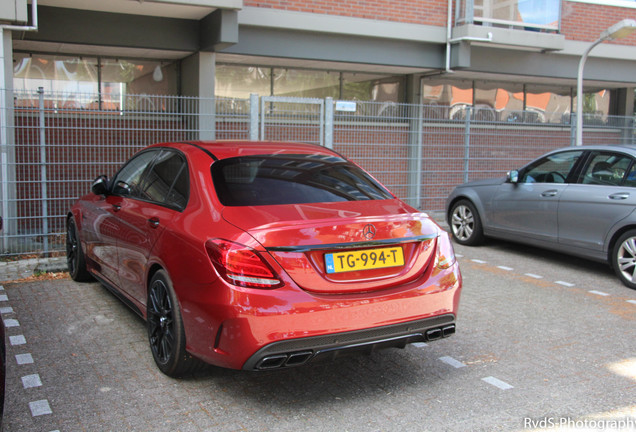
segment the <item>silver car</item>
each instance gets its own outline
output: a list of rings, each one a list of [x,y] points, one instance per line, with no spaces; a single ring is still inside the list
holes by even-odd
[[[550,152],[520,169],[509,172],[506,177],[469,182],[455,188],[446,201],[446,215],[454,240],[463,245],[479,245],[487,236],[528,244],[590,259],[609,263],[626,286],[636,290],[636,146],[585,146],[566,148]]]

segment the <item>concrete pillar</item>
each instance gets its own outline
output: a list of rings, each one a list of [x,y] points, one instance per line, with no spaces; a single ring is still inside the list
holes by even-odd
[[[622,88],[620,89],[615,89],[610,91],[610,115],[624,116],[624,119],[620,119],[615,123],[622,128],[622,144],[634,144],[634,135],[633,131],[634,125],[634,96],[635,98],[634,88]]]
[[[215,53],[211,52],[198,52],[187,58],[182,61],[181,70],[181,89],[183,95],[193,97],[192,103],[184,104],[188,114],[197,114],[192,117],[191,129],[195,131],[195,139],[206,140],[214,140],[216,135],[216,119],[214,95],[215,77]]]

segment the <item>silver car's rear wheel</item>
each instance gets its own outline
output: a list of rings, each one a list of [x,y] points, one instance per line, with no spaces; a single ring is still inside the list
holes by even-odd
[[[612,252],[612,265],[616,274],[623,284],[633,289],[636,289],[636,230],[630,230],[622,235],[617,241]]]
[[[455,241],[463,245],[477,245],[483,242],[484,239],[483,230],[480,218],[473,204],[467,200],[460,200],[453,205],[448,217],[448,222],[450,226],[452,235]]]

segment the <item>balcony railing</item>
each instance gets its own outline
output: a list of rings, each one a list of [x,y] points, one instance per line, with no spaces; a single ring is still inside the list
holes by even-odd
[[[560,20],[561,0],[455,0],[455,25],[472,24],[501,27],[548,32],[558,32],[560,27]]]

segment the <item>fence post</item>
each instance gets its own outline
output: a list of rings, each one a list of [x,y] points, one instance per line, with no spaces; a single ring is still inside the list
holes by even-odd
[[[9,216],[9,138],[10,128],[8,122],[8,107],[5,107],[5,102],[8,98],[8,91],[0,87],[0,147],[1,151],[0,160],[0,191],[2,202],[2,212],[0,216],[3,218],[1,230],[2,232],[2,249],[0,253],[4,253],[9,249],[7,232],[11,231],[6,224],[12,220]]]
[[[469,181],[469,172],[470,150],[470,132],[472,111],[472,107],[468,107],[465,112],[465,122],[464,145],[464,183]]]
[[[258,94],[252,93],[250,95],[250,113],[249,136],[250,141],[257,141],[259,138],[259,98]]]
[[[334,106],[332,97],[326,97],[325,100],[325,131],[324,146],[330,149],[333,149],[333,142],[334,120]]]
[[[44,95],[44,91],[43,87],[38,87],[39,103],[39,133],[40,155],[40,173],[42,216],[43,251],[46,255],[49,251],[49,241],[48,237],[49,233],[48,220],[48,205],[47,174],[46,139],[45,116]]]
[[[404,107],[406,112],[405,115],[408,119],[409,128],[408,133],[408,153],[407,157],[408,163],[408,201],[411,206],[418,209],[422,209],[422,184],[423,180],[422,176],[423,154],[423,105],[409,105]]]
[[[266,117],[265,112],[266,114],[265,105],[265,97],[261,98],[260,99],[260,116],[259,139],[264,141],[265,137],[265,129]]]
[[[570,125],[571,123],[570,132],[570,145],[572,146],[576,146],[576,124],[577,126],[576,115],[579,113],[571,113],[570,116]]]

